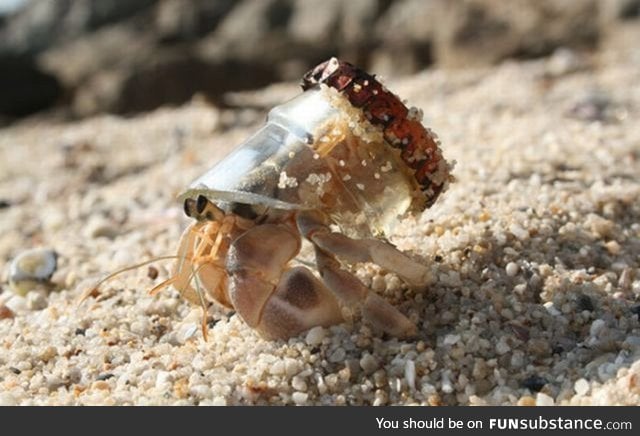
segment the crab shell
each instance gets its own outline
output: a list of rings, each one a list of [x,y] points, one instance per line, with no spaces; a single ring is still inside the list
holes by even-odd
[[[226,212],[251,217],[273,210],[294,210],[315,209],[324,212],[345,232],[354,236],[380,235],[391,231],[399,216],[411,211],[420,211],[432,204],[449,181],[449,166],[442,156],[436,140],[418,121],[408,118],[409,110],[371,76],[335,58],[319,66],[305,75],[302,94],[271,110],[263,127],[190,185],[181,196],[182,200],[203,195]]]

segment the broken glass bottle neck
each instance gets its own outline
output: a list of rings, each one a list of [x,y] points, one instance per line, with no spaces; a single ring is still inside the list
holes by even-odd
[[[236,203],[251,205],[258,215],[272,209],[285,210],[318,209],[328,214],[345,231],[360,235],[388,233],[399,216],[411,209],[417,184],[396,151],[391,149],[360,114],[338,92],[326,87],[316,87],[271,110],[265,125],[252,136],[192,183],[182,198],[194,198],[198,195],[203,195],[227,212],[232,211]]]

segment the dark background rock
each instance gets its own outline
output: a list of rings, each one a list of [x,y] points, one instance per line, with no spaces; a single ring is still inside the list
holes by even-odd
[[[164,104],[178,104],[188,100],[197,93],[203,94],[219,106],[226,104],[221,97],[227,92],[265,86],[277,79],[275,71],[268,65],[263,65],[235,60],[219,63],[206,62],[196,57],[178,57],[133,71],[122,82],[122,87],[118,93],[120,97],[109,109],[114,112],[125,113],[151,110]],[[189,80],[175,80],[176,77],[189,78]]]
[[[199,93],[219,104],[224,104],[224,92],[261,87],[268,82],[297,80],[308,68],[331,56],[339,56],[386,76],[410,74],[433,65],[446,68],[463,68],[493,64],[509,58],[533,58],[550,54],[559,48],[587,51],[597,48],[608,29],[622,22],[638,22],[640,0],[550,0],[505,2],[498,0],[328,0],[321,2],[310,0],[70,0],[43,1],[27,0],[21,8],[0,20],[0,54],[25,60],[25,72],[36,67],[44,76],[51,75],[63,85],[66,99],[52,98],[53,87],[43,95],[40,104],[21,105],[35,89],[26,82],[12,82],[16,88],[10,97],[7,93],[2,104],[11,112],[27,114],[60,102],[72,116],[85,116],[101,112],[127,113],[148,110],[163,104],[179,104]]]
[[[21,117],[52,106],[61,96],[62,88],[56,77],[41,70],[30,57],[5,55],[0,57],[0,114],[8,118]]]

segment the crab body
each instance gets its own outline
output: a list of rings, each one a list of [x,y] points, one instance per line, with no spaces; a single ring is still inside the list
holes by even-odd
[[[247,324],[268,338],[288,338],[317,325],[327,326],[343,321],[342,306],[360,310],[364,318],[377,329],[399,337],[414,334],[415,326],[403,314],[365,286],[342,265],[360,262],[373,262],[397,274],[411,285],[424,286],[430,281],[428,269],[385,241],[382,236],[391,231],[399,216],[422,210],[432,204],[450,179],[448,163],[443,159],[436,139],[399,100],[371,76],[347,63],[332,59],[308,73],[303,80],[303,94],[271,110],[265,126],[229,155],[191,184],[182,197],[187,215],[196,220],[182,236],[175,275],[170,281],[187,299],[204,307],[214,301],[236,310]],[[292,260],[299,254],[303,237],[313,245],[319,278],[304,266],[292,266]]]

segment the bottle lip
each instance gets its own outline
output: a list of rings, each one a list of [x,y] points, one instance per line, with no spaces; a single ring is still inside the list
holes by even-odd
[[[301,84],[302,90],[307,91],[319,86],[324,85],[334,89],[346,97],[350,104],[361,111],[365,119],[373,125],[381,127],[385,141],[390,147],[400,150],[400,155],[407,168],[413,175],[420,188],[421,203],[427,208],[432,205],[453,179],[451,174],[452,166],[444,159],[437,136],[429,129],[424,127],[421,122],[421,111],[414,108],[407,108],[403,102],[383,85],[376,77],[349,63],[333,57],[316,66],[304,75]]]
[[[292,202],[274,197],[275,186],[280,187],[279,179],[288,177],[284,169],[296,156],[303,156],[303,152],[313,151],[313,145],[321,127],[340,116],[340,111],[333,106],[322,89],[317,89],[302,93],[288,101],[274,107],[269,113],[265,124],[197,178],[177,197],[180,202],[201,195],[216,203],[222,210],[230,210],[234,204],[244,204],[282,210],[308,210],[311,206],[302,202]]]
[[[211,200],[214,200],[218,203],[229,204],[240,203],[252,205],[259,205],[272,208],[284,210],[300,210],[307,209],[302,205],[286,202],[263,195],[244,191],[229,189],[221,190],[213,189],[202,184],[190,187],[178,196],[178,201],[182,202],[189,198],[196,198],[201,195]]]

